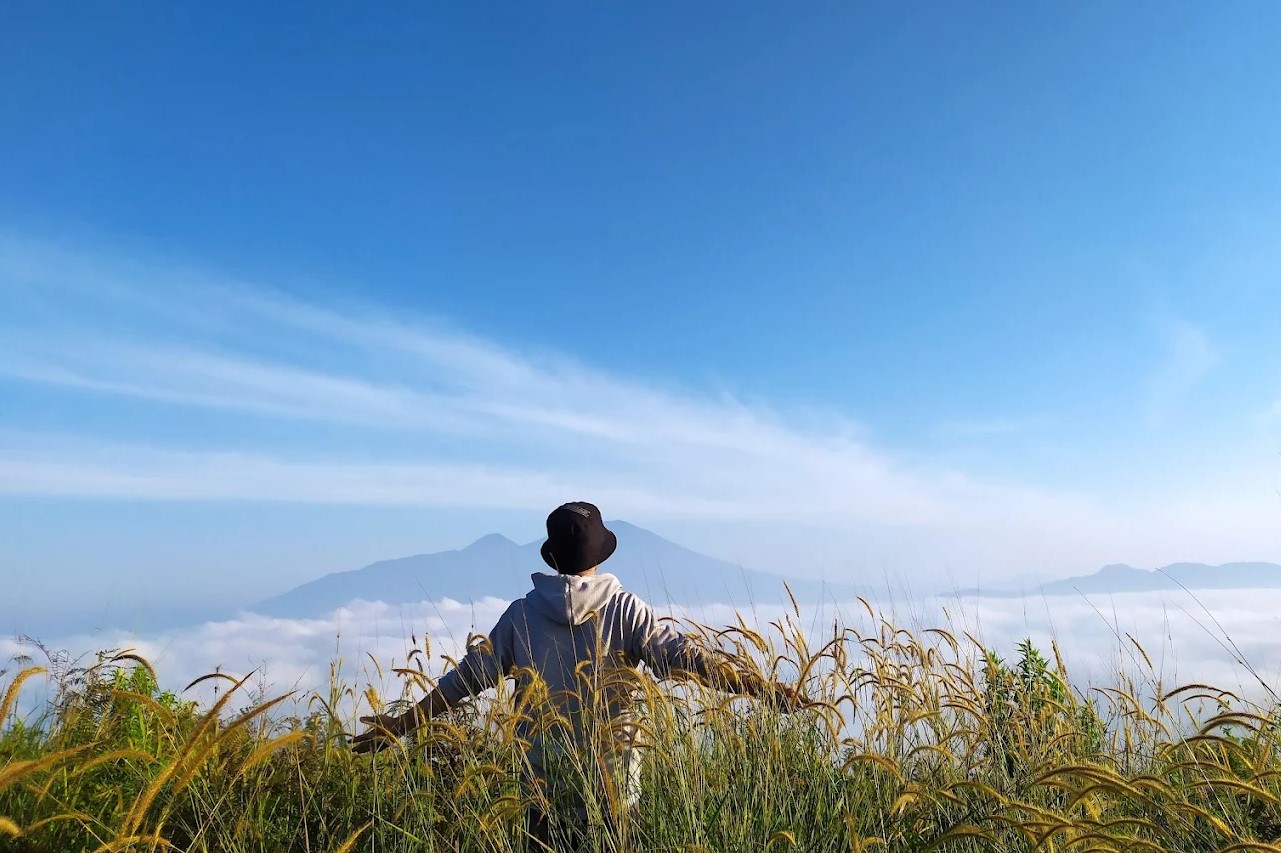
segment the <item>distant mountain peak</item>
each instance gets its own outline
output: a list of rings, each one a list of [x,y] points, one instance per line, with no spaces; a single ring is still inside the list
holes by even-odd
[[[1216,565],[1182,562],[1171,564],[1151,570],[1120,564],[1108,565],[1091,575],[1064,579],[1041,585],[1040,592],[1047,595],[1164,591],[1218,589],[1281,588],[1281,565],[1260,562],[1241,562]]]
[[[500,533],[492,533],[481,537],[462,549],[463,552],[504,550],[521,547],[513,541]]]
[[[492,596],[513,599],[528,591],[531,574],[548,571],[539,553],[543,538],[521,545],[496,532],[482,537],[464,548],[379,561],[358,570],[329,574],[250,607],[256,612],[282,616],[313,616],[327,612],[356,598],[398,604],[449,598],[459,601],[475,601]],[[734,604],[764,599],[783,599],[783,576],[751,570],[689,550],[652,532],[620,520],[606,522],[618,536],[618,548],[604,568],[619,577],[629,589],[656,603],[708,604],[715,602]],[[790,582],[796,594],[825,600],[843,585],[796,579]]]
[[[1266,589],[1281,589],[1281,565],[1263,562],[1233,562],[1220,565],[1180,562],[1153,569],[1143,569],[1125,564],[1109,564],[1092,574],[1044,582],[1035,585],[1034,592],[1025,589],[974,589],[961,591],[961,595],[1008,597],[1107,594],[1134,592],[1181,592],[1185,590]]]
[[[1127,575],[1143,571],[1127,564],[1110,564],[1103,567],[1096,572],[1095,577],[1101,577]]]

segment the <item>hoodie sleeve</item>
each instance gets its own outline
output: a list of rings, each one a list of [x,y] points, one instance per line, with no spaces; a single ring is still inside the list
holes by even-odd
[[[513,644],[512,615],[510,607],[500,618],[490,633],[486,642],[476,644],[466,654],[455,669],[449,671],[438,681],[436,689],[441,693],[450,705],[456,704],[468,696],[475,696],[498,684],[513,667]]]
[[[679,632],[669,623],[658,619],[649,604],[631,594],[630,644],[629,653],[634,660],[644,662],[658,678],[667,678],[674,672],[684,671],[694,673],[705,678],[710,677],[714,671],[712,663],[702,651],[687,637]]]

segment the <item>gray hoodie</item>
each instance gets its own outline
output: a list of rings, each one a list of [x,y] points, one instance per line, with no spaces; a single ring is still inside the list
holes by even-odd
[[[535,777],[548,782],[549,769],[559,758],[592,740],[590,721],[604,716],[613,746],[604,750],[607,766],[619,773],[629,803],[638,795],[639,757],[633,746],[634,729],[630,727],[631,690],[598,689],[621,681],[619,669],[633,670],[643,662],[660,679],[679,669],[709,675],[709,664],[697,648],[667,622],[660,622],[648,604],[623,588],[616,576],[602,573],[587,576],[533,574],[534,589],[508,607],[489,635],[489,644],[472,648],[455,669],[441,679],[437,688],[451,704],[495,686],[507,676],[518,677],[517,689],[522,692],[533,683],[530,672],[539,674],[556,708],[573,726],[556,734],[526,722],[517,734],[529,743],[528,760]],[[602,714],[583,714],[585,696],[600,696]]]

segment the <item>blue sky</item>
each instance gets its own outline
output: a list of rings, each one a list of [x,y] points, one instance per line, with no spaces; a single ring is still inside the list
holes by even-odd
[[[1281,559],[1281,334],[1280,8],[1251,4],[806,4],[696,4],[369,10],[334,4],[185,6],[156,3],[9,8],[0,41],[0,557],[19,584],[18,608],[252,600],[318,574],[405,553],[455,546],[493,529],[532,540],[549,506],[579,496],[695,547],[768,569],[947,577],[1084,572],[1105,561]]]

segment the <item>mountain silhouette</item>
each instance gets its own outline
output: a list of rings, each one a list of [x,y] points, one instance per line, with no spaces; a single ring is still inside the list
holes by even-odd
[[[1026,595],[1044,595],[1049,596],[1192,590],[1281,588],[1281,565],[1264,562],[1238,562],[1216,565],[1180,562],[1154,570],[1145,570],[1122,564],[1109,565],[1092,574],[1047,582],[1037,587],[1023,590],[966,590],[961,595],[980,595],[990,597],[1020,597]]]
[[[360,569],[327,575],[249,607],[256,613],[285,617],[307,617],[320,615],[358,599],[396,604],[448,598],[469,603],[489,597],[512,599],[522,596],[531,587],[530,574],[549,571],[539,555],[542,539],[521,546],[500,534],[490,534],[459,550],[444,551],[376,562]],[[601,568],[620,577],[625,587],[654,603],[689,605],[724,603],[742,607],[757,603],[787,601],[784,576],[746,569],[732,563],[700,554],[625,521],[607,522],[618,538],[618,549]],[[813,601],[854,594],[854,584],[785,579],[798,599]]]

